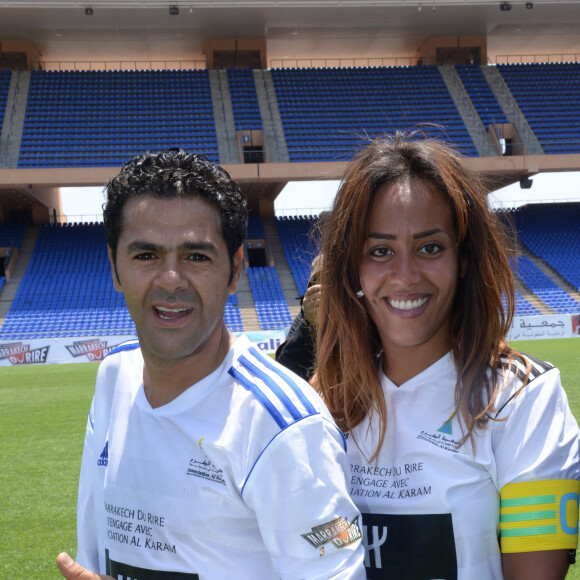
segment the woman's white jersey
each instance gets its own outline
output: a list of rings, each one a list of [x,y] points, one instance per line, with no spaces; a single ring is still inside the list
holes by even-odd
[[[496,405],[495,419],[474,433],[474,447],[468,442],[457,448],[463,435],[454,410],[455,368],[450,354],[397,388],[381,371],[381,381],[387,408],[387,432],[377,460],[372,463],[366,461],[376,447],[376,431],[366,418],[348,437],[348,453],[350,464],[350,493],[363,515],[363,541],[366,547],[367,578],[470,580],[502,579],[501,553],[576,548],[578,527],[579,475],[578,425],[572,415],[556,367],[528,358],[532,366],[529,384],[518,393],[526,370],[522,360],[514,360]]]
[[[87,568],[111,575],[117,580],[348,579],[365,578],[359,514],[348,494],[345,474],[348,470],[344,440],[318,396],[308,384],[258,351],[245,336],[238,338],[219,368],[168,404],[153,410],[143,391],[143,359],[136,340],[117,348],[104,360],[98,372],[95,394],[88,422],[79,489],[78,518],[78,561]]]

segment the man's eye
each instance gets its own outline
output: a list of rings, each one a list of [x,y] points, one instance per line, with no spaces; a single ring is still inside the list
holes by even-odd
[[[136,255],[134,259],[142,261],[147,261],[155,259],[155,255],[153,253],[149,252],[145,252]]]
[[[205,261],[209,259],[206,255],[199,253],[194,253],[189,256],[190,261],[199,262]]]

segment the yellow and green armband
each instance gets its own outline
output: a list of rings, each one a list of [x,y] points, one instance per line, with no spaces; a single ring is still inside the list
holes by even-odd
[[[502,553],[513,553],[562,549],[574,550],[577,546],[580,491],[580,481],[568,479],[514,483],[506,485],[500,492],[500,533]]]

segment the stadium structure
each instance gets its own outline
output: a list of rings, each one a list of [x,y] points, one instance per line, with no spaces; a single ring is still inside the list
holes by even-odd
[[[61,187],[103,186],[125,161],[146,150],[176,147],[203,154],[227,169],[248,195],[251,214],[241,285],[226,307],[226,322],[233,332],[260,333],[261,346],[271,351],[298,310],[316,248],[311,235],[316,215],[276,216],[273,202],[288,182],[340,179],[348,160],[367,139],[386,132],[417,129],[448,141],[463,154],[465,163],[485,173],[497,188],[515,183],[528,190],[531,202],[511,214],[518,231],[520,254],[513,264],[518,277],[516,314],[527,334],[560,336],[560,326],[577,335],[580,309],[580,203],[535,204],[533,182],[534,174],[580,170],[580,2],[553,0],[169,0],[0,0],[0,363],[51,362],[46,352],[57,343],[73,357],[98,360],[117,337],[131,336],[135,331],[121,296],[113,290],[101,223],[71,221],[61,212]]]

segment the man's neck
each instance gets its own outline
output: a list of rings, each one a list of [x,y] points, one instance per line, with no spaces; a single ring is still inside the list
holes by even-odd
[[[144,355],[143,383],[146,397],[152,408],[157,408],[169,403],[178,397],[189,388],[199,382],[218,368],[221,364],[235,340],[235,336],[230,333],[224,324],[222,332],[210,337],[202,350],[181,359],[159,359],[155,357]]]

